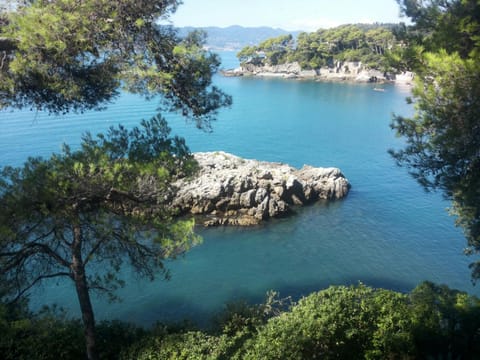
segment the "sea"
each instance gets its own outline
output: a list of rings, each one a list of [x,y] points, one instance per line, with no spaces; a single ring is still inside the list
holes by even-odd
[[[183,136],[192,151],[225,151],[246,158],[286,163],[296,167],[306,164],[321,167],[339,167],[353,186],[346,199],[320,203],[300,209],[292,216],[249,228],[224,227],[196,229],[204,241],[179,258],[165,261],[172,277],[168,281],[158,278],[152,282],[140,278],[127,266],[120,271],[127,285],[116,293],[122,301],[113,303],[93,293],[93,304],[97,320],[123,320],[146,326],[161,322],[189,321],[203,326],[224,309],[228,302],[261,303],[269,290],[277,291],[280,297],[299,298],[332,285],[363,284],[407,292],[426,279],[480,296],[480,285],[472,286],[468,264],[473,260],[462,254],[467,241],[448,213],[450,203],[442,198],[442,194],[427,192],[409,175],[407,169],[398,167],[387,151],[402,148],[403,142],[390,127],[393,115],[411,116],[414,108],[406,102],[411,88],[383,84],[384,91],[374,91],[372,84],[325,83],[313,81],[232,77],[217,75],[214,83],[233,97],[233,106],[220,111],[211,132],[198,130],[193,123],[176,114],[165,114],[174,133]],[[64,142],[76,148],[85,132],[98,133],[120,123],[132,127],[158,113],[158,100],[147,101],[132,94],[123,94],[105,110],[57,116],[26,110],[0,112],[0,165],[20,166],[29,156],[47,156],[60,151]],[[53,303],[63,308],[70,317],[79,317],[80,312],[73,286],[69,281],[52,280],[32,291],[30,304],[33,311]],[[238,66],[234,52],[220,52],[224,69]]]

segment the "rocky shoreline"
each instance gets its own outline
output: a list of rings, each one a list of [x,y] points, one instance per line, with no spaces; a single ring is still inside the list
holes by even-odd
[[[346,196],[350,188],[350,184],[338,168],[318,168],[307,166],[297,169],[285,164],[245,159],[223,152],[194,153],[200,168],[196,176],[191,179],[180,179],[175,184],[176,192],[171,205],[182,215],[193,215],[199,217],[205,226],[233,225],[238,226],[247,226],[256,225],[270,218],[282,217],[291,214],[295,207],[310,204],[321,199],[330,200],[340,199]]]
[[[378,70],[366,68],[361,62],[337,62],[331,67],[323,67],[319,69],[307,70],[303,70],[298,62],[290,63],[272,66],[268,65],[258,66],[248,63],[242,64],[239,68],[221,71],[223,75],[229,77],[246,76],[267,77],[271,77],[291,79],[311,79],[319,81],[342,82],[371,83],[390,83],[404,85],[413,85],[414,74],[410,72],[405,72],[401,74],[391,74],[382,72]]]

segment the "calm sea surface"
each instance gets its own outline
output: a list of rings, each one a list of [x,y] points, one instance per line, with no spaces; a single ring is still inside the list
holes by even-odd
[[[127,268],[123,271],[128,285],[118,293],[123,302],[110,304],[106,300],[95,298],[94,305],[98,319],[120,319],[148,325],[158,320],[181,320],[185,318],[204,323],[228,301],[243,299],[253,302],[260,302],[268,290],[275,289],[283,296],[298,297],[334,284],[355,284],[359,282],[407,292],[422,280],[429,280],[480,295],[480,288],[470,285],[469,260],[462,253],[465,240],[446,211],[449,205],[439,194],[426,193],[407,174],[406,170],[395,166],[386,150],[402,146],[402,140],[396,138],[389,125],[393,113],[408,115],[413,110],[404,103],[409,90],[390,86],[383,92],[375,92],[372,85],[334,84],[273,79],[229,78],[218,77],[215,82],[234,98],[234,106],[222,111],[212,133],[201,132],[178,116],[168,117],[174,133],[185,137],[192,151],[208,151],[223,150],[247,158],[284,162],[300,168],[303,164],[340,167],[353,186],[345,200],[303,208],[296,216],[252,228],[232,228],[198,229],[205,241],[181,258],[168,263],[173,278],[168,282],[162,281],[149,282],[135,278]],[[132,126],[155,114],[156,104],[130,95],[124,95],[104,111],[58,117],[24,111],[0,113],[0,165],[20,165],[31,155],[49,156],[53,152],[59,152],[64,141],[74,146],[79,144],[81,134],[88,130],[97,133],[119,123]],[[35,294],[31,305],[35,309],[46,303],[58,303],[75,316],[80,315],[72,284],[51,282]],[[232,53],[223,53],[225,68],[237,65]]]

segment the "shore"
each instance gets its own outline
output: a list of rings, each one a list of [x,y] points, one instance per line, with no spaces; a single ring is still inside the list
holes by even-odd
[[[373,83],[390,83],[406,86],[413,85],[414,74],[410,72],[406,72],[399,74],[392,74],[373,69],[369,69],[359,62],[338,62],[332,67],[323,67],[319,69],[307,70],[303,70],[297,62],[272,66],[268,65],[262,66],[256,66],[252,64],[242,64],[239,68],[226,70],[222,71],[222,74],[227,77],[235,77],[246,76],[272,78],[295,79],[315,80],[319,81],[332,82]]]

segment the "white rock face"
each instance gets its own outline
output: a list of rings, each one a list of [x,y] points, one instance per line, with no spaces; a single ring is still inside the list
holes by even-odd
[[[414,81],[414,73],[410,72],[404,72],[401,74],[397,74],[395,78],[396,83],[407,85],[412,85]]]
[[[378,82],[382,83],[387,82],[402,84],[406,84],[411,83],[412,74],[402,74],[398,75],[388,74],[367,67],[360,62],[347,62],[337,61],[332,67],[327,66],[312,70],[303,70],[298,62],[295,62],[272,66],[268,65],[258,66],[250,63],[242,64],[238,69],[223,71],[224,76],[247,76],[287,78],[310,79],[315,79],[320,81],[349,82],[361,83]]]
[[[182,179],[176,182],[177,191],[171,205],[182,214],[204,215],[207,220],[203,223],[207,226],[224,225],[254,225],[269,218],[284,216],[292,212],[292,207],[304,205],[323,199],[332,200],[339,199],[347,195],[350,185],[338,168],[317,168],[306,166],[299,170],[285,164],[244,159],[224,152],[194,153],[201,169],[193,179]]]

